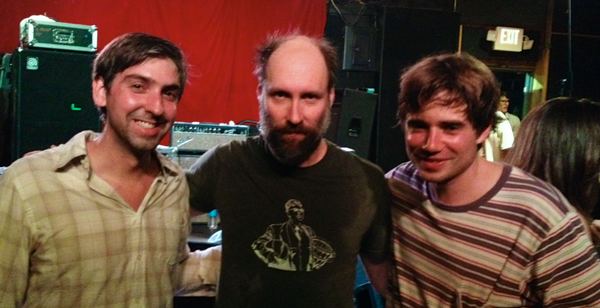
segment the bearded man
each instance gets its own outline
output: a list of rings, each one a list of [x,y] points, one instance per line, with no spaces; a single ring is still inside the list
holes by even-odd
[[[353,294],[356,273],[357,255],[360,255],[374,286],[381,292],[385,290],[390,233],[390,194],[381,169],[375,165],[357,156],[344,151],[323,137],[329,125],[331,107],[334,100],[335,73],[337,69],[337,56],[333,47],[325,40],[297,34],[273,35],[257,50],[255,74],[258,78],[257,94],[260,105],[260,135],[218,146],[203,154],[188,172],[191,207],[204,213],[217,208],[220,214],[223,241],[221,270],[216,301],[218,307],[354,307]],[[281,209],[291,200],[301,203],[303,208],[302,224],[318,235],[318,241],[311,242],[311,256],[319,265],[309,271],[301,267],[270,267],[271,262],[265,262],[254,243],[263,236],[268,228],[288,218]],[[294,258],[295,250],[282,251],[284,242],[273,240],[261,249]],[[292,231],[284,237],[292,240],[296,235]]]

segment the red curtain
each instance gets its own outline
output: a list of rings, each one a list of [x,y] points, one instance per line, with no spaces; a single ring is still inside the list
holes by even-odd
[[[277,31],[283,32],[296,29],[306,34],[322,36],[326,20],[327,0],[168,0],[104,0],[100,1],[86,0],[3,0],[0,6],[0,52],[11,53],[19,44],[19,22],[26,17],[44,14],[61,22],[85,25],[96,25],[98,29],[98,44],[99,50],[116,36],[128,32],[144,32],[166,38],[181,46],[188,56],[190,77],[180,106],[177,120],[185,122],[214,122],[218,123],[232,121],[238,123],[244,120],[258,121],[258,104],[256,98],[257,79],[252,75],[254,50],[257,44],[266,38],[268,34]]]

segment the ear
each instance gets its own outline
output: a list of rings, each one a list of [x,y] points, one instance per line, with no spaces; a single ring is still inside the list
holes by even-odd
[[[329,107],[331,108],[334,102],[335,98],[335,89],[333,88],[331,88],[329,92]]]
[[[483,143],[488,137],[492,127],[492,125],[490,125],[483,131],[482,132],[477,139],[477,143],[478,145]]]
[[[261,97],[263,93],[262,94],[263,90],[263,88],[260,84],[258,86],[257,84],[256,92],[257,98],[260,102]]]
[[[104,79],[100,78],[93,81],[92,84],[93,99],[95,104],[99,107],[106,107],[106,89],[104,85]]]

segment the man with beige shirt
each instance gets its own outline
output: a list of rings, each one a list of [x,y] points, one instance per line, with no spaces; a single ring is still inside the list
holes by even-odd
[[[183,171],[155,150],[161,139],[170,131],[187,78],[185,56],[179,47],[164,39],[141,33],[129,33],[116,38],[98,54],[93,67],[93,100],[100,110],[104,126],[101,133],[85,131],[78,134],[65,144],[17,160],[0,177],[0,307],[172,307],[174,291],[216,284],[220,262],[220,248],[190,253],[187,242],[190,227],[187,183]]]

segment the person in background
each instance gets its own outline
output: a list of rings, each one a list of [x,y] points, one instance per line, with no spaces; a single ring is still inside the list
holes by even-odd
[[[97,56],[93,65],[92,79],[93,99],[100,111],[103,122],[102,132],[82,131],[65,144],[21,158],[8,167],[0,179],[0,303],[0,307],[166,307],[172,306],[174,291],[216,284],[218,275],[220,248],[190,253],[186,240],[190,231],[188,189],[183,170],[155,150],[160,141],[171,128],[187,78],[185,57],[181,49],[168,40],[141,33],[128,33],[114,39]]]
[[[516,167],[488,161],[476,154],[496,122],[496,114],[500,91],[494,75],[486,65],[468,54],[454,53],[426,57],[404,71],[401,77],[398,112],[399,124],[403,127],[409,161],[394,168],[387,173],[394,200],[392,207],[394,264],[392,268],[391,293],[386,303],[390,307],[600,307],[600,260],[577,212],[556,188]]]
[[[561,191],[582,216],[597,248],[600,248],[600,104],[591,100],[565,97],[558,97],[550,100],[530,112],[522,123],[521,134],[517,136],[514,147],[507,157],[507,162],[528,172],[550,183]]]
[[[501,111],[510,124],[513,134],[516,138],[516,136],[521,124],[519,117],[508,112],[508,109],[510,102],[508,95],[506,91],[502,91],[501,93],[499,107],[499,111]]]
[[[506,113],[508,106],[508,99],[505,92],[500,97],[500,101],[498,105],[498,109],[496,112],[497,121],[495,126],[491,130],[480,151],[480,155],[485,157],[488,161],[499,162],[503,161],[514,142],[514,130],[511,126],[511,122],[507,119]],[[504,103],[503,99],[507,99]]]
[[[191,207],[205,213],[217,208],[220,214],[223,241],[222,264],[216,300],[217,307],[354,307],[353,294],[359,253],[370,277],[379,278],[370,282],[381,292],[385,292],[389,259],[390,195],[382,170],[370,162],[343,150],[323,138],[330,121],[330,109],[334,101],[337,58],[335,50],[326,40],[297,34],[274,35],[258,48],[255,73],[258,78],[257,94],[260,113],[260,134],[243,141],[235,141],[215,147],[201,156],[188,173]],[[297,236],[289,229],[284,230],[283,238],[295,241],[309,241],[310,263],[298,260],[295,249],[306,247],[305,242],[289,244],[275,239],[268,244],[263,241],[270,227],[290,219],[283,209],[301,209],[301,228],[312,233]]]

